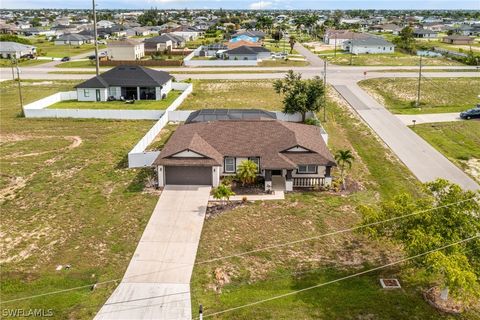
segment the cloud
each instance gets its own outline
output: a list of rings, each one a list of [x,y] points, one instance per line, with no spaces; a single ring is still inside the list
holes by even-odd
[[[249,7],[249,9],[254,10],[260,10],[265,9],[271,6],[273,3],[269,1],[258,1],[260,2],[255,2],[250,4]]]

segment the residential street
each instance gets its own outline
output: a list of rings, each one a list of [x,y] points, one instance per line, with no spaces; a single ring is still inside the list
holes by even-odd
[[[425,182],[432,181],[438,178],[443,178],[458,184],[464,188],[470,190],[479,190],[480,186],[472,179],[428,143],[410,129],[397,117],[391,113],[370,96],[353,81],[349,83],[335,85],[334,87],[363,119],[379,136],[392,150],[420,181]]]
[[[163,191],[122,280],[119,285],[95,317],[96,320],[113,319],[191,319],[190,286],[190,281],[211,188],[207,186],[167,186]]]

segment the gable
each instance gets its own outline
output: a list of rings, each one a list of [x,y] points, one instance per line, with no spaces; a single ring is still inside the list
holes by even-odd
[[[312,151],[301,146],[297,145],[298,146],[295,146],[291,148],[285,150],[282,152],[310,152]]]
[[[200,154],[190,150],[186,149],[171,156],[172,157],[190,158],[204,158],[204,156]]]

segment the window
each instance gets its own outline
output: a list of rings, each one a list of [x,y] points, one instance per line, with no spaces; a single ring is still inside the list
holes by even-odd
[[[89,97],[90,95],[90,93],[88,89],[84,89],[84,97]]]
[[[226,157],[224,162],[224,171],[228,173],[234,173],[236,172],[235,167],[235,158],[231,157]]]
[[[109,95],[115,97],[117,96],[117,88],[115,87],[110,87],[109,90]]]
[[[317,166],[315,165],[299,165],[297,171],[297,173],[302,174],[317,173]]]
[[[257,173],[261,172],[260,171],[260,158],[258,157],[250,157],[249,160],[253,162],[257,165]]]

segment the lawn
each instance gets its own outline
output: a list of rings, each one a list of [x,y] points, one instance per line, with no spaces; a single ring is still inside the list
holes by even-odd
[[[412,78],[383,78],[379,79],[370,79],[359,82],[359,85],[373,95],[377,100],[388,108],[392,112],[398,114],[409,114],[459,112],[473,107],[478,101],[478,96],[480,93],[480,78],[425,78],[421,84],[421,108],[414,107],[413,103],[417,98],[418,79]]]
[[[138,110],[164,110],[170,106],[176,98],[177,98],[181,95],[182,91],[173,90],[172,89],[164,100],[136,100],[134,104],[127,104],[123,101],[90,102],[73,100],[62,101],[54,104],[48,107],[50,109],[94,109],[115,110],[119,109]]]
[[[326,128],[330,135],[330,149],[351,149],[355,157],[354,165],[349,174],[351,192],[343,195],[324,192],[293,193],[288,195],[285,201],[271,201],[247,203],[206,220],[203,231],[192,279],[192,310],[195,315],[199,304],[203,305],[205,315],[290,292],[359,272],[375,266],[400,259],[403,255],[399,249],[389,242],[371,240],[358,233],[348,233],[304,242],[234,258],[220,260],[213,263],[198,263],[210,259],[304,238],[317,236],[323,233],[356,225],[361,217],[355,208],[359,205],[374,204],[381,199],[388,199],[403,192],[418,194],[418,182],[411,174],[356,116],[349,109],[348,105],[331,90],[329,96]],[[390,268],[284,298],[218,315],[213,319],[296,319],[300,314],[302,319],[454,319],[436,312],[423,299],[421,293],[426,284],[419,280],[416,270],[409,264],[398,267]],[[397,277],[401,280],[402,290],[394,291],[383,291],[378,282],[380,277]],[[473,319],[471,314],[466,314],[455,319]]]
[[[56,65],[55,66],[55,67],[60,68],[94,68],[95,66],[95,61],[93,60],[81,60],[79,61],[73,61],[63,62]]]
[[[308,61],[298,61],[290,59],[285,60],[283,59],[274,59],[270,60],[263,60],[257,65],[260,67],[302,67],[307,66],[309,65]]]
[[[147,170],[126,169],[126,154],[153,125],[154,121],[122,121],[55,119],[27,119],[19,116],[20,110],[16,83],[9,81],[0,83],[0,114],[2,123],[0,131],[2,153],[0,160],[2,170],[0,184],[0,201],[2,216],[0,239],[1,246],[0,261],[2,265],[1,290],[2,309],[52,309],[54,315],[51,319],[91,319],[114,289],[114,284],[100,285],[93,292],[89,286],[83,289],[16,302],[4,303],[8,300],[69,288],[122,277],[158,198],[144,187],[144,179],[151,173]],[[69,90],[75,83],[68,81],[23,81],[23,96],[26,104],[59,91]],[[57,265],[71,264],[70,270],[55,271]]]
[[[21,59],[18,61],[18,65],[21,66],[31,66],[43,64],[51,61],[47,60],[37,59]],[[12,64],[10,59],[0,59],[0,68],[11,68]]]
[[[405,54],[400,52],[396,52],[392,54],[363,54],[359,55],[341,54],[335,57],[330,55],[325,56],[329,62],[338,65],[350,65],[350,59],[352,59],[352,65],[357,66],[414,66],[419,65],[419,57],[414,55]],[[422,64],[428,66],[440,66],[463,65],[463,64],[443,58],[428,58],[424,57],[422,60]]]
[[[178,123],[169,122],[167,125],[165,125],[155,138],[146,149],[148,151],[155,151],[162,150],[164,146],[180,124]]]
[[[41,37],[37,37],[35,38],[29,38],[34,46],[36,46],[39,53],[43,56],[59,58],[67,56],[71,57],[74,56],[89,52],[94,50],[94,44],[84,44],[80,46],[62,45],[55,45],[53,41],[48,41]],[[103,45],[99,45],[99,49],[103,49],[107,47]]]
[[[412,129],[448,158],[459,167],[475,179],[480,183],[480,121],[467,121],[444,123],[427,124],[415,125]]]
[[[247,108],[259,108],[269,110],[281,110],[282,108],[280,97],[273,89],[272,81],[268,80],[244,80],[240,81],[232,80],[192,80],[193,87],[193,91],[182,104],[178,109],[183,110],[212,109],[217,108],[223,109],[226,108],[238,108],[242,109]]]

